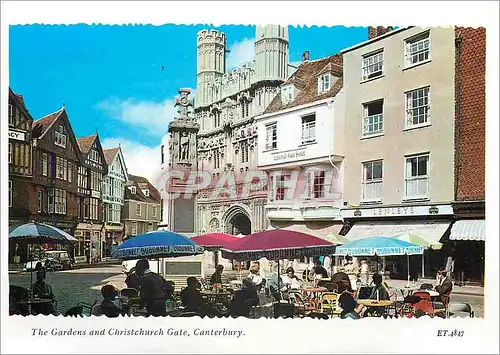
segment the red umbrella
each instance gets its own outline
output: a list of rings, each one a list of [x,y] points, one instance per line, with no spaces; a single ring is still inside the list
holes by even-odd
[[[235,236],[223,233],[207,233],[191,238],[197,244],[206,248],[218,248],[227,247],[236,240],[240,240]]]
[[[262,258],[266,258],[270,260],[289,259],[298,259],[306,256],[310,257],[324,255],[329,255],[334,253],[335,247],[331,242],[311,235],[295,231],[280,229],[273,229],[251,234],[243,238],[236,240],[226,247],[222,248],[222,254],[224,258],[238,260],[256,260]]]

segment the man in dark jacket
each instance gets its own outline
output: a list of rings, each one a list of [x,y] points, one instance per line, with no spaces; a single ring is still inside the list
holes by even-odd
[[[187,280],[187,287],[182,290],[180,294],[182,303],[186,310],[191,312],[195,312],[201,315],[205,313],[206,303],[201,294],[199,289],[201,285],[195,277],[188,277]]]
[[[141,304],[145,305],[148,315],[159,316],[167,316],[165,303],[172,295],[174,290],[171,283],[169,283],[161,276],[149,270],[149,263],[147,259],[140,259],[136,265],[136,272],[140,280],[140,292]]]
[[[236,291],[231,304],[231,314],[233,317],[244,316],[249,316],[250,312],[252,306],[258,305],[259,301],[258,295],[255,287],[251,280],[247,278],[242,280],[243,286],[240,290]]]
[[[449,300],[449,296],[452,290],[453,286],[453,284],[449,276],[447,276],[447,272],[444,270],[439,270],[438,273],[437,277],[438,283],[435,287],[435,292],[436,290],[439,294],[440,301],[444,304],[447,304]]]

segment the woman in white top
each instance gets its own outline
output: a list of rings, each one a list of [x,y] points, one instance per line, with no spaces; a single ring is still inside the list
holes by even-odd
[[[253,283],[257,287],[261,285],[263,279],[260,275],[258,269],[254,268],[251,268],[250,271],[250,275],[249,273],[248,277]]]

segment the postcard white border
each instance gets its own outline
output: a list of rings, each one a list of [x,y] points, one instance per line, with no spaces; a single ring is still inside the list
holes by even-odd
[[[388,320],[367,319],[355,322],[344,320],[320,321],[315,320],[179,319],[124,319],[118,322],[112,319],[92,318],[77,320],[47,317],[30,318],[8,317],[8,265],[7,260],[8,210],[7,119],[1,120],[1,204],[1,305],[1,353],[106,353],[178,353],[182,352],[197,353],[291,353],[393,352],[416,353],[498,353],[498,218],[487,218],[485,310],[485,318],[469,320]],[[285,24],[365,26],[375,24],[435,26],[460,25],[487,27],[487,176],[487,216],[498,216],[498,121],[498,66],[498,8],[497,2],[370,2],[225,2],[40,2],[2,1],[1,6],[1,110],[4,119],[8,103],[8,25],[29,23],[68,24],[72,23],[135,24],[143,23],[159,25],[167,23],[185,24],[210,23],[217,25],[224,24],[281,23]],[[220,328],[243,329],[246,335],[238,339],[230,337],[121,337],[115,340],[108,337],[51,337],[31,336],[31,328],[89,329],[94,328],[138,328],[147,328]],[[445,338],[436,336],[438,329],[464,330],[464,337]]]

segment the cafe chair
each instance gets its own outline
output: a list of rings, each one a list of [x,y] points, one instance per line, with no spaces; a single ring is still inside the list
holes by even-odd
[[[458,317],[467,317],[473,318],[474,316],[474,312],[471,305],[469,303],[461,302],[451,302],[448,306],[448,316],[453,318]]]
[[[429,293],[424,291],[418,291],[416,292],[412,295],[421,299],[430,301],[431,297]]]
[[[328,293],[323,293],[321,297],[321,313],[328,314],[329,314],[333,317],[334,316],[339,316],[342,311],[338,303],[338,294],[337,294],[333,292],[326,292]]]
[[[69,309],[64,313],[64,317],[83,317],[84,315],[84,308],[81,306],[74,306]]]
[[[29,290],[20,286],[10,285],[9,288],[9,315],[22,315],[24,316],[29,315],[29,305],[22,305],[17,302],[25,301],[29,299]]]
[[[93,305],[91,313],[92,316],[102,316],[104,314],[102,310],[102,308],[100,304],[96,304],[94,305]]]
[[[370,286],[361,286],[358,290],[357,294],[357,298],[358,300],[369,299],[373,291],[374,287]]]

